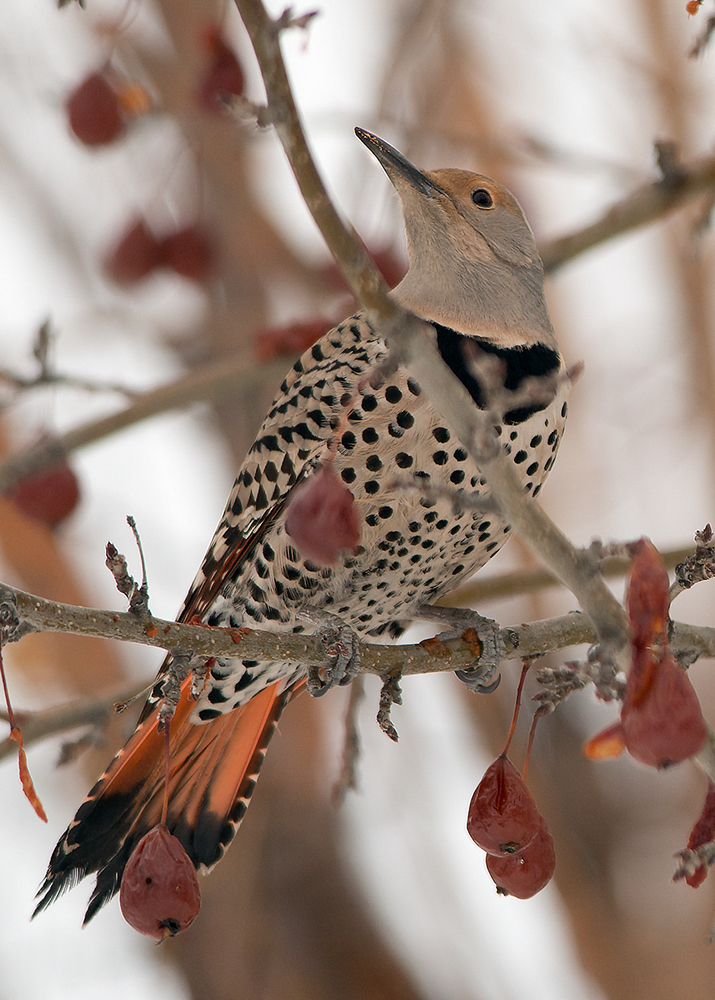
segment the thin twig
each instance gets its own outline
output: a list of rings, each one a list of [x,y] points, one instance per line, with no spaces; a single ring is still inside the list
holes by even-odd
[[[715,185],[715,157],[710,156],[688,165],[679,163],[676,181],[667,176],[644,185],[606,210],[595,222],[574,232],[541,245],[539,249],[546,272],[552,273],[564,264],[596,246],[662,218],[693,198]]]
[[[342,758],[340,772],[332,788],[331,798],[335,806],[341,805],[349,791],[354,791],[357,787],[357,763],[360,755],[361,747],[358,720],[359,708],[364,698],[364,680],[362,676],[356,676],[350,686],[348,706],[346,712]]]
[[[130,700],[136,693],[136,685],[132,690],[90,698],[83,698],[61,705],[39,711],[18,713],[22,729],[24,744],[30,745],[50,736],[85,726],[97,726],[112,716],[116,700]],[[8,737],[0,742],[0,761],[17,751],[17,744]]]
[[[60,462],[71,452],[156,415],[172,409],[182,409],[201,400],[215,399],[224,394],[235,391],[259,378],[278,383],[284,375],[290,359],[281,358],[268,364],[258,364],[242,355],[232,359],[222,359],[186,376],[139,396],[131,405],[113,414],[91,421],[54,438],[43,441],[6,460],[0,467],[0,493],[8,493],[23,477]]]
[[[530,593],[550,587],[559,586],[560,582],[552,572],[543,568],[535,568],[502,573],[491,576],[478,576],[456,589],[438,603],[471,607],[477,607],[484,602]],[[610,558],[601,564],[601,573],[606,578],[620,577],[627,573],[630,567],[630,560],[618,558]],[[661,551],[660,555],[667,569],[673,569],[693,554],[692,546]]]
[[[376,719],[380,728],[392,741],[397,742],[399,738],[398,733],[391,719],[391,709],[393,705],[402,705],[402,694],[399,682],[400,674],[391,674],[384,679],[379,698],[379,705]]]

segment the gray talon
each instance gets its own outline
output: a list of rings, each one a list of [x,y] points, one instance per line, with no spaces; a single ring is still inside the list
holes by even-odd
[[[455,671],[455,675],[464,683],[471,692],[481,694],[489,694],[496,690],[501,681],[501,674],[497,674],[496,678],[490,683],[481,668],[478,667],[473,669],[461,670]]]
[[[315,665],[309,666],[306,684],[306,689],[312,697],[321,697],[328,689],[329,685],[325,683],[321,675],[319,666]]]
[[[312,622],[316,627],[316,636],[324,647],[327,655],[333,661],[329,664],[320,666],[314,665],[308,669],[307,690],[314,697],[321,697],[331,686],[348,684],[358,672],[360,664],[360,641],[357,633],[337,616],[323,612],[315,612],[307,610],[300,613],[300,617]]]
[[[498,673],[498,668],[507,651],[499,624],[473,610],[427,606],[420,608],[419,615],[422,620],[450,624],[453,628],[439,634],[437,638],[443,641],[447,641],[462,637],[467,630],[473,629],[482,647],[482,651],[477,667],[455,671],[456,676],[465,683],[470,691],[483,694],[490,693],[496,689],[500,682],[501,677]]]

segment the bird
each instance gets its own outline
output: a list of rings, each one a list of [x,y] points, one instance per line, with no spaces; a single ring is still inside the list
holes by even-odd
[[[337,623],[358,638],[392,640],[436,601],[480,569],[504,544],[511,529],[489,497],[489,485],[473,457],[405,364],[386,365],[390,346],[365,311],[358,311],[310,346],[288,373],[239,471],[220,522],[177,621],[310,634]],[[567,415],[565,370],[546,304],[543,269],[533,234],[516,199],[500,184],[480,174],[452,168],[423,171],[381,138],[359,127],[354,132],[380,163],[401,199],[410,268],[391,295],[402,306],[426,322],[440,359],[466,388],[471,404],[487,413],[490,391],[474,358],[486,359],[497,373],[504,404],[491,430],[511,460],[525,492],[536,498],[554,462]],[[167,824],[199,871],[210,870],[222,857],[246,811],[267,746],[284,706],[305,686],[311,665],[294,661],[264,662],[240,657],[209,660],[202,690],[193,698],[186,681],[171,724]],[[164,791],[164,739],[159,722],[165,683],[171,667],[171,655],[164,661],[135,731],[85,798],[52,854],[35,913],[86,876],[97,873],[84,923],[119,890],[126,863],[139,840],[160,821]],[[293,499],[326,465],[353,500],[360,542],[341,552],[331,566],[304,557],[286,526]],[[350,680],[356,665],[344,662],[312,680],[312,694]],[[521,391],[543,382],[542,393]]]

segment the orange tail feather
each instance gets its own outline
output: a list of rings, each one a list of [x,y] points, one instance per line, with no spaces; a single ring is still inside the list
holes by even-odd
[[[279,683],[265,688],[243,706],[204,725],[195,726],[189,721],[194,704],[190,696],[190,678],[183,683],[180,701],[171,722],[168,827],[180,839],[195,867],[208,869],[221,858],[246,811],[267,746],[285,704],[301,686],[278,692]],[[126,862],[139,840],[160,821],[164,789],[164,734],[159,732],[157,708],[144,720],[90,792],[53,852],[35,913],[40,912],[59,895],[90,873],[98,872],[96,885],[87,908],[85,923],[118,891]]]

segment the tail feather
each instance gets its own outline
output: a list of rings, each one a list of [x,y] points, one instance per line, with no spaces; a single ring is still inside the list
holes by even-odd
[[[204,725],[192,725],[190,718],[194,705],[186,679],[175,715],[171,720],[168,828],[180,840],[196,868],[209,869],[222,857],[246,810],[266,749],[283,708],[298,688],[279,691],[280,683],[267,687],[243,706]],[[158,710],[145,718],[90,792],[54,850],[38,898],[35,915],[90,873],[99,873],[85,916],[85,924],[118,891],[125,865],[138,841],[160,821],[164,796],[164,735],[158,730]]]

